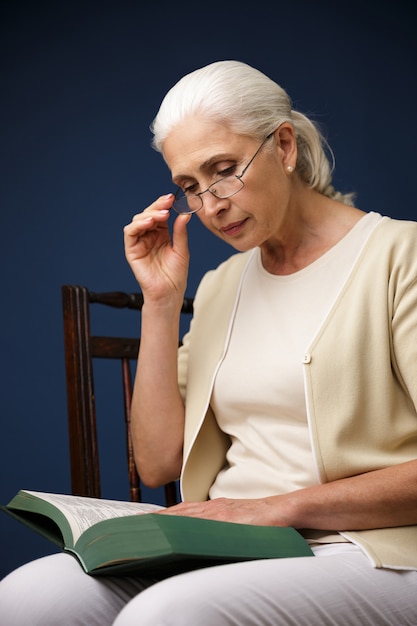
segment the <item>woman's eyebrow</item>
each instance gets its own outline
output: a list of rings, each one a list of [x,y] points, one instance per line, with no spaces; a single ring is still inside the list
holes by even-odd
[[[204,171],[208,169],[213,165],[220,161],[233,161],[237,159],[231,157],[230,153],[220,153],[212,156],[199,165],[198,169],[200,172]],[[189,178],[193,178],[187,174],[178,174],[172,177],[172,182],[180,181]]]
[[[214,155],[205,161],[199,166],[199,170],[201,171],[206,169],[210,167],[214,164],[220,161],[224,161],[235,160],[231,158],[230,153],[220,153],[215,155]]]

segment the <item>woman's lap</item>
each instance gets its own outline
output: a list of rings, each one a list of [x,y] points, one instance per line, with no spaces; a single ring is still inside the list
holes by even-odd
[[[116,617],[129,600],[146,586],[138,580],[126,577],[118,579],[93,577],[85,574],[75,558],[68,554],[60,553],[33,561],[14,571],[0,582],[0,623],[5,626],[50,626],[54,625],[101,626],[111,625]]]
[[[256,561],[206,569],[169,579],[147,589],[125,607],[113,626],[214,626],[339,626],[373,625],[378,626],[417,625],[417,572],[398,572],[374,569],[358,549],[353,547],[338,554],[308,558]]]
[[[60,554],[35,561],[12,573],[0,583],[0,615],[3,626],[54,626],[58,623],[62,626],[197,626],[314,626],[354,626],[358,624],[383,626],[417,624],[417,573],[374,569],[358,550],[352,547],[335,554],[308,558],[254,561],[198,570],[157,582],[124,577],[116,578],[98,578],[87,576],[72,556]]]

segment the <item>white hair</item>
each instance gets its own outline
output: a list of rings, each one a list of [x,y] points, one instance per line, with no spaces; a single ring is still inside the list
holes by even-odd
[[[186,118],[196,114],[225,124],[235,132],[255,137],[261,141],[285,122],[291,123],[294,129],[297,143],[298,153],[296,169],[302,180],[310,187],[327,196],[352,205],[354,194],[345,194],[335,191],[332,184],[333,155],[317,124],[300,112],[293,110],[290,98],[284,89],[260,71],[242,62],[232,60],[215,62],[184,76],[167,93],[151,126],[154,137],[152,145],[157,151],[162,152],[163,144],[170,131]],[[326,150],[330,153],[332,165],[326,154]]]

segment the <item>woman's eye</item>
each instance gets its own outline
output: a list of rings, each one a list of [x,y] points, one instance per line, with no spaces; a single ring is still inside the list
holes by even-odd
[[[232,175],[233,175],[236,169],[236,165],[232,165],[218,172],[217,175],[222,178],[225,177]]]
[[[216,180],[231,176],[234,174],[237,168],[237,164],[233,164],[216,172],[215,176]],[[181,186],[181,190],[184,195],[197,194],[199,193],[199,183],[193,183],[187,185]],[[217,181],[212,181],[215,182]]]
[[[196,184],[192,184],[183,188],[183,193],[186,195],[194,193],[196,193],[197,189],[197,185]]]

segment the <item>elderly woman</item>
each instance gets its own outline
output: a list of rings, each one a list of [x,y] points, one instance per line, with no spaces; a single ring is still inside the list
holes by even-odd
[[[166,95],[153,125],[154,147],[162,153],[179,191],[162,196],[125,226],[126,257],[144,295],[141,340],[132,411],[137,466],[145,482],[153,486],[181,477],[183,502],[165,512],[248,524],[294,526],[308,539],[316,558],[272,559],[212,567],[159,581],[130,578],[96,579],[86,576],[71,555],[55,555],[29,564],[8,576],[0,585],[0,607],[7,626],[29,624],[148,625],[274,625],[417,624],[417,223],[398,221],[353,207],[353,197],[334,190],[323,138],[314,123],[292,108],[286,92],[258,70],[239,62],[225,61],[211,64],[184,77]],[[239,252],[203,278],[195,298],[195,310],[191,327],[178,354],[179,317],[187,281],[188,265],[187,224],[193,212],[215,234]],[[167,222],[172,208],[178,213],[170,235]]]

